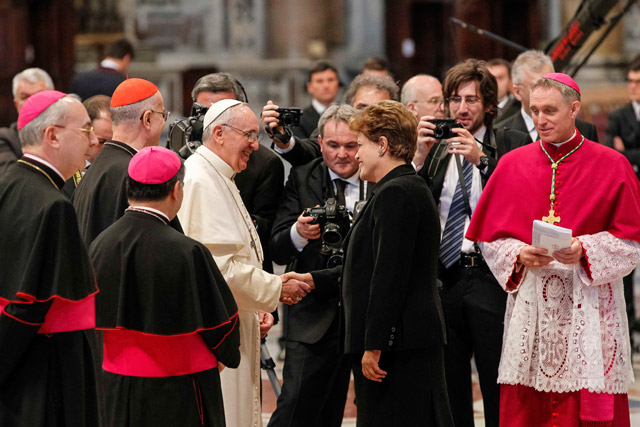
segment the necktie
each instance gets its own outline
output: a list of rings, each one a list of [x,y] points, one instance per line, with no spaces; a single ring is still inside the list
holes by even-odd
[[[339,205],[346,206],[345,194],[345,190],[347,183],[347,182],[339,178],[335,178],[334,182],[336,186],[336,197],[338,204]]]
[[[446,268],[448,268],[460,259],[461,250],[464,234],[464,227],[467,214],[464,200],[460,184],[460,180],[458,180],[443,233],[440,249],[439,257]],[[472,182],[472,164],[463,158],[462,170],[467,191],[470,194]]]

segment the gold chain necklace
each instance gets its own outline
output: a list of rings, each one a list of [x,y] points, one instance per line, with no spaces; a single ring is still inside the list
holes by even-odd
[[[541,148],[551,162],[552,172],[552,178],[550,198],[550,206],[549,215],[542,217],[542,221],[546,222],[550,224],[559,223],[561,219],[560,217],[555,215],[554,207],[554,203],[556,199],[555,185],[556,183],[556,172],[559,165],[564,160],[576,151],[583,145],[585,139],[583,135],[581,142],[573,149],[559,159],[555,163],[549,154],[544,147],[541,140],[539,143]]]

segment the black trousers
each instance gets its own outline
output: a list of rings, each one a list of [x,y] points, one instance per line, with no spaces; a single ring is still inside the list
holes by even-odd
[[[353,355],[354,388],[356,393],[357,427],[403,427],[414,426],[447,427],[453,426],[453,421],[446,391],[443,349],[439,346],[434,348],[388,352],[382,352],[379,364],[380,368],[388,373],[381,383],[366,379],[362,373],[361,354]]]
[[[338,353],[339,335],[338,316],[336,316],[333,323],[321,340],[313,344],[309,344],[287,340],[283,374],[283,385],[281,394],[277,401],[277,406],[267,427],[341,427],[350,377],[350,371],[351,367],[349,357]]]
[[[499,384],[497,384],[498,370],[501,353],[507,294],[500,286],[484,261],[479,267],[462,267],[456,264],[448,269],[440,268],[440,279],[443,283],[441,297],[447,328],[448,343],[445,349],[445,370],[449,397],[456,427],[465,427],[474,425],[470,358],[475,357],[483,400],[486,427],[497,427],[499,423]]]

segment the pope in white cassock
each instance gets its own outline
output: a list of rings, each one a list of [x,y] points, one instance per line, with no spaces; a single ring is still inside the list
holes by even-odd
[[[252,220],[243,203],[234,181],[235,174],[245,169],[251,152],[259,148],[258,135],[258,120],[247,104],[234,100],[225,99],[213,104],[204,117],[203,145],[185,162],[184,199],[178,215],[186,235],[203,243],[211,252],[215,261],[228,284],[239,308],[241,361],[237,370],[225,369],[221,374],[221,379],[227,427],[261,426],[260,377],[260,337],[264,336],[273,323],[273,318],[269,313],[275,310],[279,301],[290,303],[298,302],[310,289],[306,284],[293,280],[283,283],[281,277],[262,271],[263,255],[259,238]]]

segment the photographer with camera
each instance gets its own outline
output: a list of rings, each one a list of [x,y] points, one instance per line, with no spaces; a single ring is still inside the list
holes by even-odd
[[[292,169],[277,214],[272,233],[271,248],[276,263],[288,264],[287,271],[307,272],[342,262],[342,241],[351,226],[350,215],[358,201],[365,198],[365,183],[359,179],[356,134],[349,130],[348,121],[357,111],[349,105],[333,105],[326,110],[319,120],[319,141],[322,157]],[[295,426],[341,426],[349,380],[349,364],[339,353],[339,314],[338,297],[323,301],[312,292],[295,306],[288,306],[288,330],[283,374],[284,384],[274,413],[269,423],[269,427]]]
[[[292,127],[299,126],[301,110],[296,108],[283,109],[269,100],[263,108],[261,116],[261,125],[273,142],[272,148],[293,166],[301,166],[321,156],[320,148],[316,138],[317,132],[313,132],[309,139],[300,139],[293,135]],[[360,110],[371,104],[384,100],[399,100],[399,88],[391,77],[366,74],[360,74],[350,84],[344,97],[344,103],[355,107]]]
[[[499,390],[497,379],[502,340],[506,295],[485,263],[476,245],[464,238],[469,221],[484,186],[495,168],[499,158],[509,150],[526,144],[529,140],[528,135],[518,131],[507,129],[494,130],[492,126],[497,110],[497,85],[495,77],[490,73],[484,61],[471,59],[453,66],[446,75],[443,86],[445,106],[453,120],[433,123],[418,130],[440,140],[433,145],[419,174],[426,180],[437,203],[442,233],[439,254],[438,278],[443,284],[441,295],[447,326],[448,345],[444,348],[447,385],[455,424],[462,426],[473,425],[473,411],[470,357],[475,356],[483,399],[486,426],[498,426]]]

